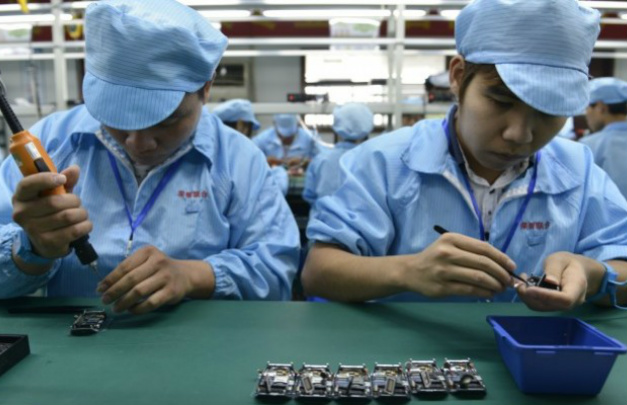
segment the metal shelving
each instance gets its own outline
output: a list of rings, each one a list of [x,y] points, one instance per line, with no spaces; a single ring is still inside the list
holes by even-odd
[[[409,55],[455,55],[454,38],[405,38],[405,21],[452,21],[454,17],[428,14],[429,10],[450,11],[458,10],[468,4],[469,0],[179,0],[201,11],[216,11],[216,16],[210,19],[217,22],[302,20],[307,21],[330,19],[322,16],[309,17],[306,11],[299,17],[264,16],[262,12],[270,10],[320,10],[324,9],[339,10],[370,10],[381,16],[377,19],[388,21],[386,37],[372,39],[350,38],[231,38],[224,58],[241,57],[288,57],[309,55],[317,53],[330,55],[338,51],[328,50],[331,45],[379,45],[383,50],[375,51],[339,51],[344,54],[354,54],[379,52],[387,56],[389,63],[389,76],[387,82],[389,104],[381,110],[394,115],[394,122],[398,123],[404,107],[399,102],[402,97],[400,76],[403,68],[403,58]],[[68,85],[66,61],[84,58],[84,41],[64,41],[64,26],[80,24],[83,20],[65,20],[68,11],[85,8],[90,1],[64,2],[60,0],[51,0],[50,4],[32,3],[29,7],[33,15],[52,14],[53,20],[37,24],[52,26],[52,41],[27,44],[34,51],[29,55],[14,55],[1,57],[4,61],[35,60],[52,60],[54,65],[55,101],[57,106],[65,106],[67,101]],[[627,59],[627,41],[617,41],[599,40],[595,47],[594,57]],[[581,3],[605,12],[625,13],[627,18],[627,1],[581,1]],[[0,16],[21,15],[19,4],[9,5],[0,5]],[[613,17],[602,20],[607,24],[627,24],[627,19]],[[225,10],[251,10],[250,16],[239,16],[235,13],[225,14]],[[0,47],[9,47],[14,45],[1,44]]]

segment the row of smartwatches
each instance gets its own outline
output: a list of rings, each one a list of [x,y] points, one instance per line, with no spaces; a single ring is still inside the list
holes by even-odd
[[[463,360],[450,360],[446,359],[442,368],[438,367],[436,360],[410,360],[405,363],[387,364],[376,363],[371,374],[365,365],[339,365],[337,372],[331,372],[328,365],[303,364],[300,370],[296,371],[291,363],[267,363],[266,369],[258,371],[258,379],[255,393],[257,397],[289,398],[364,399],[389,398],[408,398],[413,394],[418,396],[431,397],[445,396],[449,393],[462,396],[481,397],[485,395],[486,388],[472,361],[468,358]]]

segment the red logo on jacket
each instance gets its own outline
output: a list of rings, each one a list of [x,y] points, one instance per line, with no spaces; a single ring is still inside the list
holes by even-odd
[[[183,190],[179,190],[178,193],[178,197],[186,199],[191,199],[195,198],[196,199],[200,198],[205,199],[208,197],[208,191],[205,190],[201,191],[197,190],[189,191]]]
[[[520,225],[520,229],[525,230],[548,230],[550,226],[550,222],[548,221],[543,222],[539,221],[523,221]]]

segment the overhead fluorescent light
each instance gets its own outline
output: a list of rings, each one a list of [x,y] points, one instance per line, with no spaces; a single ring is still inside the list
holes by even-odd
[[[619,13],[619,18],[624,19],[622,20],[627,20],[627,13]]]
[[[31,25],[33,24],[24,23],[21,23],[17,24],[4,24],[0,25],[0,30],[21,30],[19,29],[27,30],[31,30],[33,26]]]
[[[56,19],[53,14],[24,14],[22,15],[0,16],[0,24],[16,24],[33,23],[52,22]],[[68,21],[72,20],[72,15],[64,13],[65,14],[61,14],[61,20]]]
[[[251,16],[251,11],[247,10],[203,10],[198,13],[207,18],[213,20],[223,20],[231,18],[243,18]]]
[[[76,1],[69,3],[71,4],[71,8],[76,9],[84,9],[90,4],[94,2],[95,1]]]
[[[297,9],[286,9],[284,10],[263,10],[262,15],[269,18],[291,18],[298,19],[299,17],[316,18],[322,18],[327,19],[341,17],[368,18],[388,18],[391,14],[390,10],[378,9]]]
[[[3,4],[1,5],[0,6],[0,12],[4,13],[5,12],[21,12],[22,10],[21,6],[18,4]],[[45,8],[49,9],[50,8],[49,4],[28,4],[28,7],[29,11],[36,11]]]
[[[451,19],[456,19],[459,14],[460,14],[461,10],[441,10],[440,13],[441,16]]]
[[[406,19],[418,18],[423,17],[427,15],[427,12],[424,10],[403,10],[402,13],[403,17]]]

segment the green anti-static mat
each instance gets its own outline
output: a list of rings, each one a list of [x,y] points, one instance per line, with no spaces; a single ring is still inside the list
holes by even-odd
[[[294,302],[232,302],[190,301],[169,310],[138,317],[127,315],[116,318],[107,329],[97,335],[80,337],[69,336],[72,314],[8,314],[6,308],[18,305],[61,305],[98,304],[94,301],[28,299],[0,302],[0,334],[28,334],[32,353],[0,377],[0,404],[22,405],[37,404],[167,405],[174,404],[261,404],[253,395],[258,371],[268,362],[293,362],[297,369],[305,362],[319,364],[328,363],[334,372],[339,364],[365,364],[371,372],[375,362],[384,363],[404,362],[410,359],[436,359],[441,366],[445,359],[472,358],[487,387],[487,396],[479,400],[459,399],[449,394],[444,400],[427,402],[494,405],[535,404],[627,404],[627,355],[619,356],[601,393],[597,397],[525,396],[516,387],[497,350],[493,332],[485,319],[487,315],[540,315],[519,304],[421,304],[353,305]],[[622,342],[627,342],[627,312],[586,306],[572,313],[558,315],[576,316]],[[413,397],[409,403],[425,402]],[[299,403],[289,399],[286,403]]]

